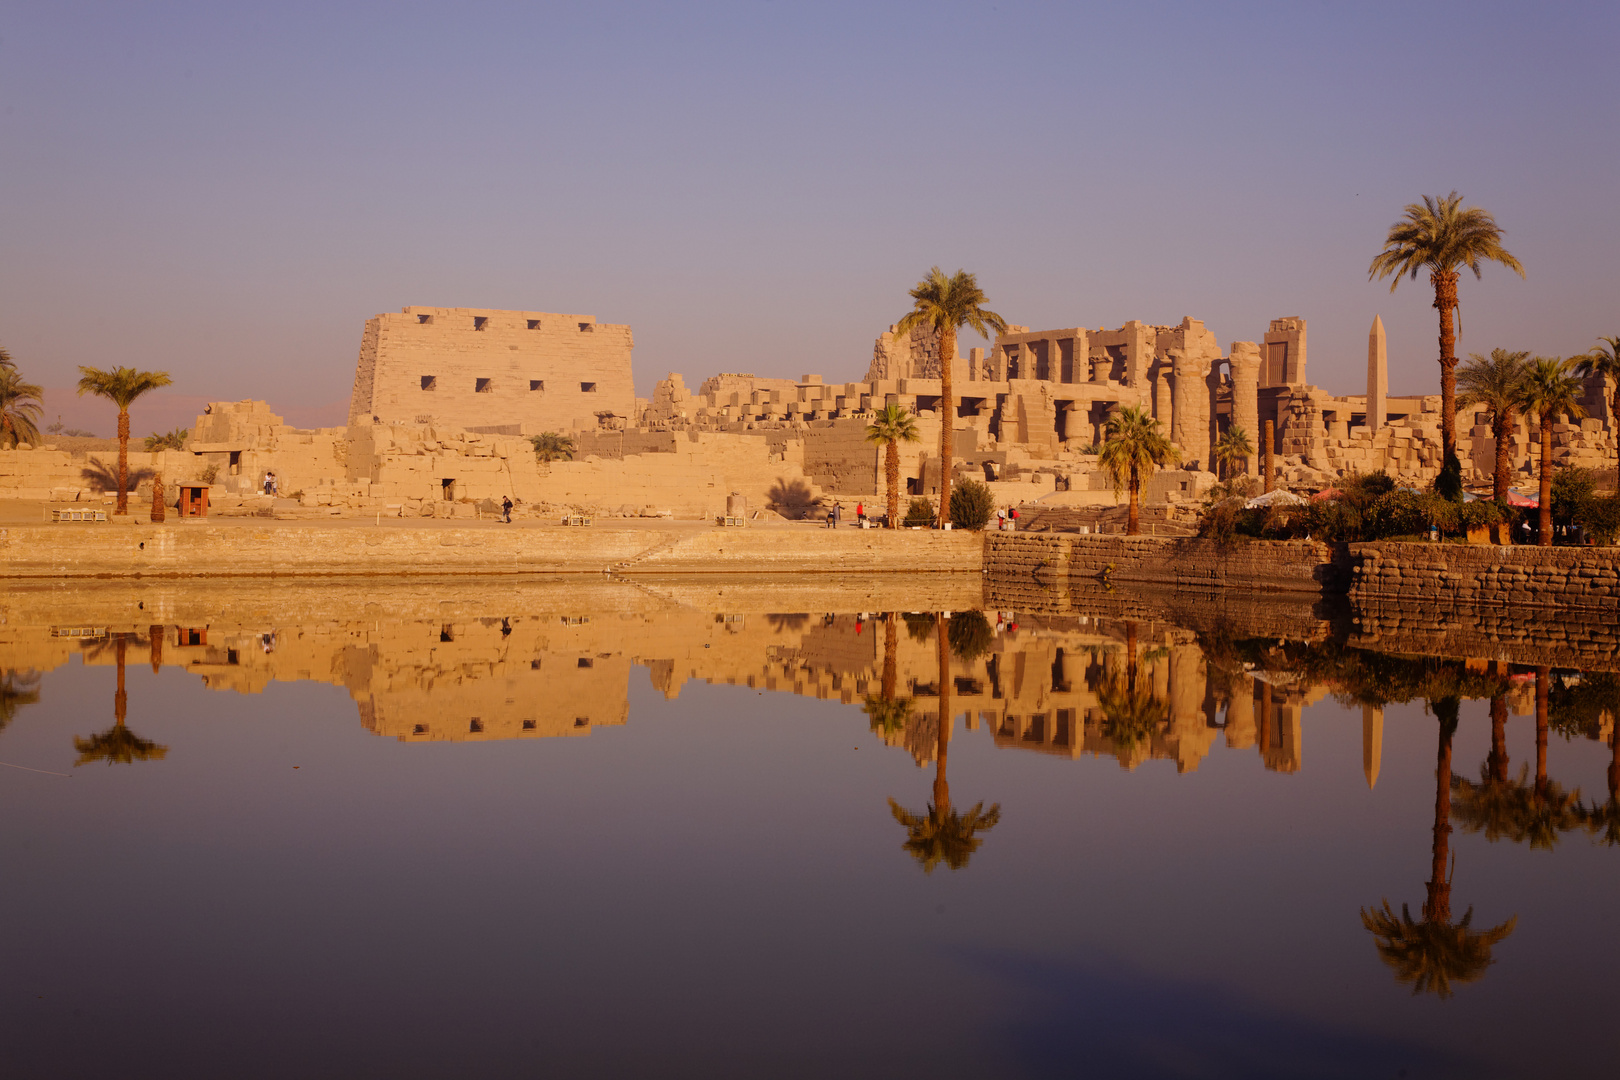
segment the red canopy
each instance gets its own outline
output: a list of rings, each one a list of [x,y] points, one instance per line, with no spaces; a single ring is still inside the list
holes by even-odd
[[[1507,495],[1507,501],[1510,506],[1525,508],[1539,508],[1539,492],[1533,496],[1524,494],[1511,488]]]

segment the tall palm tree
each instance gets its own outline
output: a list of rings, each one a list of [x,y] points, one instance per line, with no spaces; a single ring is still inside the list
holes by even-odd
[[[1133,406],[1121,409],[1108,420],[1105,431],[1105,443],[1098,457],[1099,465],[1111,475],[1116,500],[1122,489],[1128,487],[1129,501],[1127,535],[1139,535],[1139,494],[1141,486],[1149,480],[1156,468],[1172,464],[1179,459],[1179,451],[1164,435],[1158,421],[1150,416],[1145,409]]]
[[[1583,395],[1582,379],[1573,372],[1579,360],[1561,360],[1554,358],[1537,357],[1529,361],[1523,385],[1521,404],[1527,414],[1535,415],[1539,419],[1540,472],[1538,546],[1552,546],[1552,424],[1554,416],[1563,415],[1576,419],[1586,415],[1580,399]]]
[[[964,814],[954,810],[951,805],[947,776],[948,747],[952,723],[950,699],[951,682],[950,649],[944,614],[936,615],[939,668],[939,718],[934,797],[925,814],[915,814],[902,808],[895,799],[888,800],[892,815],[909,833],[903,847],[922,864],[925,873],[930,873],[942,861],[952,870],[963,869],[982,842],[980,834],[990,831],[1000,820],[1000,806],[995,804],[985,811],[982,800]]]
[[[1600,337],[1602,344],[1595,346],[1586,354],[1577,358],[1576,373],[1585,378],[1600,376],[1614,382],[1611,404],[1610,424],[1612,430],[1620,425],[1620,335]],[[1617,439],[1617,492],[1620,492],[1620,439]]]
[[[80,365],[81,377],[78,384],[78,394],[82,396],[87,393],[106,398],[118,406],[119,474],[116,513],[122,515],[128,513],[128,445],[130,433],[129,407],[136,400],[147,393],[169,385],[172,381],[167,372],[149,372],[127,367],[118,367],[107,371]]]
[[[1517,411],[1522,400],[1529,355],[1528,351],[1512,351],[1495,348],[1488,359],[1476,353],[1457,371],[1458,407],[1483,406],[1490,411],[1496,453],[1493,496],[1498,503],[1505,503],[1508,497],[1511,473],[1511,443]]]
[[[1491,949],[1513,931],[1517,916],[1494,928],[1477,932],[1471,928],[1472,908],[1456,923],[1451,922],[1451,877],[1448,871],[1452,740],[1457,725],[1458,699],[1452,698],[1433,702],[1440,728],[1436,780],[1436,797],[1431,856],[1431,876],[1420,920],[1413,920],[1405,903],[1398,917],[1386,898],[1379,907],[1361,910],[1362,925],[1374,936],[1381,959],[1395,971],[1398,982],[1412,985],[1414,995],[1430,990],[1443,999],[1452,996],[1452,985],[1479,980],[1492,962]]]
[[[37,445],[40,437],[37,421],[41,408],[42,387],[25,382],[20,372],[11,364],[0,364],[0,447],[14,447],[23,440]]]
[[[885,467],[887,490],[887,527],[893,529],[899,526],[899,486],[900,478],[899,443],[920,441],[915,418],[909,411],[896,404],[889,404],[876,414],[872,422],[866,429],[866,440],[886,447]]]
[[[965,325],[986,338],[1006,332],[1007,324],[1002,317],[986,308],[987,298],[978,285],[975,275],[960,269],[948,278],[937,265],[909,292],[915,306],[897,323],[896,336],[908,335],[915,327],[925,327],[938,334],[941,372],[941,431],[940,454],[941,479],[939,521],[942,526],[950,521],[950,487],[956,410],[952,382],[952,368],[957,350],[957,333]]]
[[[1424,196],[1422,204],[1407,204],[1404,217],[1389,228],[1384,249],[1371,261],[1369,281],[1393,277],[1389,291],[1393,292],[1404,274],[1416,280],[1421,270],[1428,269],[1439,315],[1439,338],[1442,402],[1442,427],[1444,454],[1449,463],[1456,455],[1455,416],[1455,338],[1452,313],[1459,308],[1457,288],[1462,266],[1468,268],[1481,278],[1481,261],[1495,261],[1525,277],[1524,267],[1501,243],[1503,232],[1488,212],[1477,207],[1461,207],[1462,197],[1454,191],[1444,198]]]
[[[115,695],[115,724],[113,728],[86,738],[73,737],[74,748],[79,754],[75,767],[102,759],[109,764],[117,763],[128,764],[138,761],[157,760],[165,757],[168,748],[141,738],[125,727],[127,708],[127,695],[125,687],[126,635],[119,632],[115,637],[117,676],[117,687]]]
[[[1237,462],[1243,462],[1246,468],[1247,462],[1253,454],[1253,446],[1247,433],[1240,427],[1233,426],[1223,433],[1216,442],[1213,455],[1222,473],[1222,480],[1232,477]]]

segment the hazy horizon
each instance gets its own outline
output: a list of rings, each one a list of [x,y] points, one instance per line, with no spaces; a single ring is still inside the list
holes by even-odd
[[[1287,314],[1310,320],[1309,381],[1345,395],[1363,390],[1367,330],[1375,314],[1388,328],[1392,391],[1435,393],[1435,326],[1429,282],[1368,283],[1366,267],[1406,202],[1455,189],[1496,216],[1529,278],[1492,266],[1462,284],[1462,353],[1508,347],[1569,356],[1620,330],[1613,254],[1620,244],[1612,177],[1620,163],[1620,98],[1608,83],[1620,13],[1613,5],[1376,4],[1345,8],[1152,4],[1086,9],[1060,5],[509,5],[67,5],[18,5],[0,36],[1,128],[12,151],[0,160],[0,338],[29,379],[47,388],[43,420],[112,433],[111,407],[72,396],[77,364],[168,369],[176,385],[135,410],[136,432],[190,423],[204,401],[262,398],[296,424],[341,423],[365,319],[412,304],[580,312],[633,327],[638,394],[673,370],[694,383],[720,370],[853,381],[865,373],[874,337],[907,309],[907,289],[934,264],[973,270],[1001,315],[1034,328],[1204,319],[1225,349]]]

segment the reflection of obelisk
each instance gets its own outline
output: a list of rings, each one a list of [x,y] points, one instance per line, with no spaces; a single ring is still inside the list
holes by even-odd
[[[1387,367],[1387,346],[1385,330],[1380,317],[1376,315],[1369,334],[1367,403],[1365,424],[1370,435],[1375,433],[1386,425],[1388,376]]]
[[[1364,705],[1362,709],[1363,717],[1363,768],[1369,789],[1374,788],[1380,771],[1383,718],[1383,710],[1376,706]]]

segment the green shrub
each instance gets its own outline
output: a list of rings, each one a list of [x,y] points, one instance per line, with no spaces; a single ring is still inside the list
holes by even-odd
[[[1577,512],[1575,520],[1599,545],[1614,545],[1620,533],[1620,494],[1611,496],[1589,499]]]
[[[950,516],[955,527],[973,530],[982,530],[994,514],[994,497],[988,485],[978,480],[966,480],[953,487],[950,498]]]
[[[912,498],[902,525],[907,527],[932,525],[936,517],[934,505],[931,500],[925,497]]]

